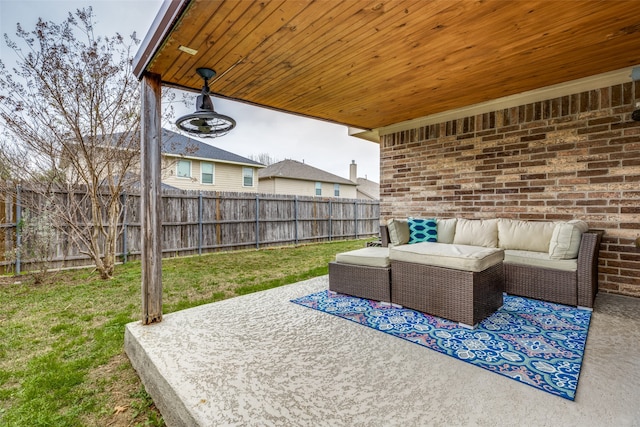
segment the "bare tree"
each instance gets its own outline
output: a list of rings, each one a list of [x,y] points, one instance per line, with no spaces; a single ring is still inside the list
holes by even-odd
[[[24,206],[34,212],[47,208],[47,215],[54,215],[69,239],[84,253],[92,258],[102,278],[112,278],[117,252],[116,244],[120,231],[118,225],[122,207],[120,196],[133,179],[138,181],[137,168],[139,160],[139,84],[131,71],[133,51],[139,42],[134,34],[125,39],[119,33],[110,38],[94,35],[94,16],[91,7],[71,13],[61,24],[39,20],[33,31],[25,31],[18,23],[15,41],[5,34],[5,42],[17,55],[16,66],[9,70],[0,60],[0,125],[4,126],[5,132],[0,163],[11,168],[11,176],[21,178],[24,187],[39,194],[32,198],[38,206]]]
[[[248,158],[268,166],[275,163],[279,162],[280,160],[271,155],[267,153],[261,153],[259,154],[251,154]]]

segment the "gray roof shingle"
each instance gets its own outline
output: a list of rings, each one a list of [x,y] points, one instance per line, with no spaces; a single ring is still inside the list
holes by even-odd
[[[363,195],[372,199],[380,199],[380,186],[378,183],[369,180],[365,178],[357,178],[358,185],[357,189],[358,193],[362,193]]]
[[[277,178],[275,177],[313,181],[335,183],[355,186],[356,184],[348,179],[344,178],[295,160],[287,159],[268,166],[258,171],[258,175],[259,179],[266,178]]]
[[[181,156],[202,158],[220,161],[244,164],[259,167],[264,167],[263,164],[227,151],[221,149],[166,129],[162,129],[162,138],[163,146],[162,153],[167,154]]]

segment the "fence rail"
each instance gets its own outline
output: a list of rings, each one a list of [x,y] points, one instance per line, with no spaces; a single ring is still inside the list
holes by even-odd
[[[247,193],[205,192],[174,190],[163,190],[160,216],[163,224],[163,256],[193,255],[223,250],[257,248],[269,246],[297,244],[374,236],[379,235],[379,201],[355,199],[327,198]],[[38,199],[36,195],[24,190],[5,196],[0,202],[0,248],[0,272],[18,271],[30,261],[9,259],[6,254],[14,250],[21,237],[16,224],[20,223],[23,202],[28,199]],[[120,198],[122,207],[119,228],[118,255],[123,263],[140,257],[141,249],[140,196],[136,194],[122,194]],[[60,232],[50,262],[52,267],[88,266],[92,264],[91,259]],[[58,200],[67,200],[67,193],[61,191]]]

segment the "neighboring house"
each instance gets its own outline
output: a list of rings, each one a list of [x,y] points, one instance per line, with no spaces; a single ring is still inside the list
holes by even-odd
[[[357,178],[357,165],[353,159],[350,165],[350,180],[357,184],[357,197],[355,197],[359,199],[380,200],[380,186],[377,182],[371,181],[366,178]]]
[[[357,178],[357,198],[359,199],[380,200],[380,186],[377,182],[371,181],[366,178]]]
[[[241,192],[258,192],[258,169],[266,167],[263,164],[221,149],[166,129],[162,129],[162,188],[189,190]],[[128,172],[125,176],[137,187],[140,174],[140,167],[139,163],[130,167]],[[60,167],[65,169],[69,180],[74,181],[74,171],[68,167],[69,161],[62,158]],[[118,138],[123,134],[115,134],[113,138]],[[113,167],[117,167],[118,162],[113,162]]]
[[[263,164],[168,130],[163,129],[162,134],[163,145],[162,156],[162,183],[181,189],[211,191],[250,192],[258,192],[258,170],[265,168]]]
[[[258,171],[259,181],[258,192],[272,194],[288,194],[308,196],[351,198],[371,198],[366,191],[359,194],[356,180],[346,179],[296,160],[287,159],[283,161],[270,165]],[[352,162],[351,172],[355,173],[355,162]]]

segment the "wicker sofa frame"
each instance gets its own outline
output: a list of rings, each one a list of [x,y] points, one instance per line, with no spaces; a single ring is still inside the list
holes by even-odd
[[[598,291],[598,256],[602,235],[602,231],[590,231],[583,233],[578,256],[578,267],[576,272],[558,270],[554,269],[510,263],[506,262],[502,263],[504,276],[504,291],[509,294],[516,295],[568,305],[593,308],[595,297]],[[389,242],[388,230],[384,224],[380,228],[382,246],[388,246]],[[404,263],[403,269],[420,268],[420,264]],[[396,265],[392,265],[392,288],[393,286],[393,276]]]

